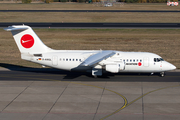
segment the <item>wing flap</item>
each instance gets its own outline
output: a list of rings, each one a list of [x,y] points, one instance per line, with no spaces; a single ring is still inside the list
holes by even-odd
[[[112,56],[117,53],[114,52],[116,51],[101,51],[87,58],[81,65],[84,66],[91,66],[98,63],[99,62]]]

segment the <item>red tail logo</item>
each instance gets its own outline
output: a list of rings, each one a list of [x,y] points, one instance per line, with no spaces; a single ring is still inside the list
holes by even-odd
[[[22,36],[21,39],[21,45],[25,48],[31,48],[34,44],[34,39],[31,35],[27,34],[26,34]]]

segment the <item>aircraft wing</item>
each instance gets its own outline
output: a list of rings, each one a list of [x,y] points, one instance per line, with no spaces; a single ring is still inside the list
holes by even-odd
[[[81,65],[82,66],[91,66],[98,63],[99,62],[112,56],[117,53],[114,51],[101,51],[87,58]]]

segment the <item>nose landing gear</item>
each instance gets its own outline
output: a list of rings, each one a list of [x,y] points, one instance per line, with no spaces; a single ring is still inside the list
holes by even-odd
[[[164,77],[165,76],[165,72],[161,72],[160,75],[160,77]]]

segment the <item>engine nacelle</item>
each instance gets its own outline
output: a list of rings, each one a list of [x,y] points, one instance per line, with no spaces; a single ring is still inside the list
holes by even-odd
[[[106,71],[113,73],[117,73],[121,71],[122,69],[123,71],[125,67],[124,63],[120,64],[112,64],[106,65],[106,69],[105,67]]]

